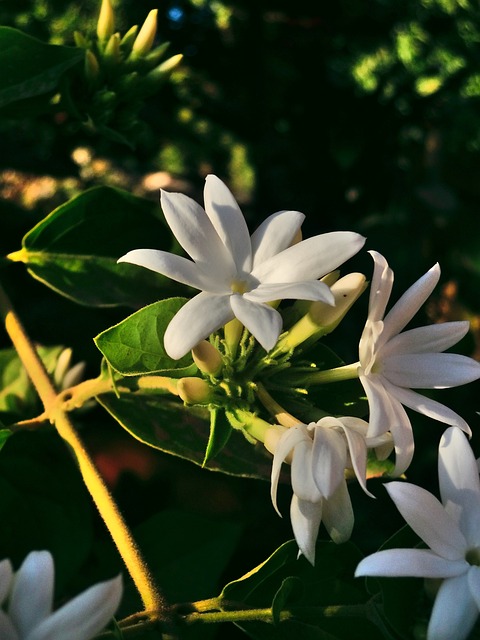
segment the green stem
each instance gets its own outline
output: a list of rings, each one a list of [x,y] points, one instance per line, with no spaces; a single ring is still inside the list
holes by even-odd
[[[301,380],[296,378],[296,383],[300,382],[306,385],[324,384],[358,378],[358,369],[361,363],[357,362],[355,363],[331,369],[309,373],[301,377]]]
[[[302,423],[302,421],[296,418],[285,410],[282,406],[278,404],[261,383],[257,383],[256,388],[256,393],[258,398],[269,412],[273,416],[274,416],[279,425],[290,428]]]
[[[166,603],[156,587],[144,560],[117,506],[64,409],[42,361],[15,313],[9,300],[0,286],[0,311],[4,317],[6,329],[28,374],[40,397],[50,421],[54,423],[58,433],[73,449],[85,484],[90,493],[135,584],[146,609],[158,609],[166,610]]]

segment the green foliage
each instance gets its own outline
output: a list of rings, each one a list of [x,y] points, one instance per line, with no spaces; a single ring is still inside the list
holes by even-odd
[[[35,226],[22,240],[22,249],[8,256],[11,260],[24,262],[31,275],[59,293],[75,301],[88,306],[141,305],[159,297],[169,289],[165,278],[152,274],[128,264],[117,265],[117,259],[132,248],[141,248],[152,243],[153,237],[156,248],[172,249],[171,237],[164,224],[157,204],[134,196],[121,190],[108,187],[97,187],[86,191],[63,204]]]
[[[103,394],[97,398],[98,402],[130,433],[140,441],[162,451],[188,460],[211,470],[244,477],[252,477],[269,480],[271,472],[271,460],[261,448],[257,451],[252,451],[252,445],[238,432],[233,433],[225,447],[226,437],[221,440],[222,450],[213,457],[210,453],[206,462],[205,455],[209,441],[209,425],[210,415],[207,409],[196,408],[188,409],[182,404],[161,393],[138,393],[122,395],[118,398],[113,394]]]
[[[64,74],[83,59],[82,52],[74,48],[46,44],[19,31],[8,27],[0,27],[0,65],[2,72],[0,79],[0,109],[7,105],[39,96],[44,96],[37,106],[48,110],[49,101],[53,91],[57,89]]]
[[[173,317],[186,302],[186,298],[170,298],[149,305],[136,312],[118,324],[104,331],[94,339],[97,346],[114,370],[125,376],[132,376],[156,373],[174,372],[178,375],[188,375],[197,370],[189,353],[179,360],[173,360],[166,354],[163,342],[163,338],[166,328]]]
[[[354,569],[361,558],[359,551],[350,543],[342,545],[322,541],[317,543],[315,568],[302,557],[298,558],[298,548],[293,540],[281,546],[270,558],[242,578],[226,585],[220,596],[223,608],[228,609],[229,603],[244,602],[253,608],[272,608],[272,624],[253,622],[238,624],[252,638],[298,638],[304,640],[362,639],[366,637],[377,640],[383,636],[369,619],[375,620],[376,605],[362,586],[362,582],[353,578]]]

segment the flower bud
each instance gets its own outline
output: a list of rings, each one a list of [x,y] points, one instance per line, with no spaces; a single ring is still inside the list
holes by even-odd
[[[220,353],[209,341],[203,340],[192,349],[192,353],[193,359],[198,368],[204,373],[215,375],[221,370],[223,363],[222,358]]]
[[[212,391],[209,385],[204,379],[195,377],[186,377],[178,380],[177,391],[181,399],[187,404],[208,404],[212,395]]]
[[[112,5],[110,0],[102,0],[102,3],[100,11],[99,18],[97,24],[97,33],[98,39],[102,42],[107,41],[114,32],[114,13]]]
[[[123,51],[127,53],[130,53],[138,32],[138,25],[134,25],[127,31],[121,40],[120,44]]]
[[[364,275],[359,273],[351,273],[338,280],[330,287],[335,299],[335,307],[320,301],[313,302],[309,310],[309,315],[312,321],[318,326],[326,329],[325,333],[331,332],[339,323],[356,300],[366,288],[366,279]]]
[[[73,35],[75,44],[78,48],[83,48],[87,49],[89,45],[89,43],[87,39],[82,33],[78,31],[74,31]]]
[[[104,53],[104,57],[108,62],[119,63],[121,59],[120,46],[120,33],[113,33],[110,37],[105,47]]]
[[[331,332],[336,328],[352,305],[366,288],[366,279],[364,275],[359,273],[351,273],[338,280],[331,285],[331,291],[335,300],[335,305],[333,306],[321,301],[315,301],[310,304],[308,311],[290,330],[284,338],[279,342],[278,346],[283,352],[294,348],[308,339],[313,337],[318,338]]]
[[[144,58],[145,63],[152,69],[158,65],[165,54],[167,50],[170,45],[170,42],[165,42],[160,45],[148,53]]]
[[[148,93],[155,91],[159,88],[168,77],[168,74],[180,63],[183,58],[183,54],[178,54],[169,58],[152,70],[145,76],[144,83],[144,90]]]
[[[136,38],[133,44],[132,51],[137,57],[143,56],[150,51],[156,35],[157,25],[157,16],[158,10],[153,8],[149,13]]]
[[[92,51],[87,49],[85,53],[85,59],[84,68],[85,76],[87,80],[90,84],[94,84],[99,77],[100,71],[99,63],[95,55]]]

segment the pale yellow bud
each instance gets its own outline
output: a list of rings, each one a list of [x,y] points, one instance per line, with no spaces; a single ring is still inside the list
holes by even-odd
[[[318,326],[327,329],[327,334],[336,327],[352,305],[366,288],[366,279],[364,275],[359,273],[351,273],[340,279],[330,287],[335,299],[335,307],[320,301],[313,302],[308,313],[312,321]]]
[[[202,372],[213,375],[217,374],[221,369],[223,364],[221,354],[210,342],[203,340],[192,349],[193,360],[197,366]]]
[[[114,13],[112,5],[110,0],[102,0],[101,8],[97,25],[97,35],[100,41],[104,41],[108,40],[114,31]]]
[[[156,35],[157,25],[157,16],[158,10],[154,9],[150,11],[135,40],[131,51],[137,56],[142,56],[149,52],[153,44]]]
[[[352,305],[366,288],[366,279],[364,275],[359,273],[351,273],[333,283],[330,288],[335,300],[334,306],[320,301],[316,301],[311,303],[307,313],[299,320],[279,342],[278,348],[284,351],[289,351],[310,338],[326,335],[336,328]]]
[[[187,404],[208,404],[211,398],[212,392],[210,387],[204,379],[195,377],[186,377],[178,380],[177,390],[179,397]]]
[[[119,62],[121,58],[120,47],[120,33],[116,33],[111,35],[105,48],[104,57],[114,62]]]
[[[85,71],[85,75],[88,81],[91,82],[95,81],[99,77],[100,71],[99,63],[97,59],[93,52],[89,50],[86,50],[85,55],[85,65],[84,67]]]

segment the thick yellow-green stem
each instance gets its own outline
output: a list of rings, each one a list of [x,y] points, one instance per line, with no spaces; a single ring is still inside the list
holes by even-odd
[[[92,497],[135,584],[146,609],[165,609],[166,605],[155,584],[136,544],[115,502],[65,411],[40,357],[25,331],[2,288],[0,286],[0,309],[4,318],[6,329],[28,374],[44,405],[45,413],[56,428],[60,436],[68,443],[75,453],[84,482]]]

